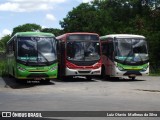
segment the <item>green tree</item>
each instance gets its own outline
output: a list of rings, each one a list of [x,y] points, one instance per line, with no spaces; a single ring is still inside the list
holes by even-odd
[[[1,40],[0,42],[0,51],[3,51],[4,49],[4,44]]]
[[[52,28],[45,28],[40,31],[42,32],[46,32],[54,34],[55,36],[59,36],[59,35],[63,34],[63,30]]]
[[[141,2],[138,1],[140,0],[115,0],[117,1],[109,0],[95,0],[91,3],[83,3],[78,6],[68,13],[68,15],[61,21],[60,22],[61,27],[63,28],[65,32],[75,32],[79,31],[92,32],[96,32],[100,34],[101,35],[115,33],[125,33],[129,31],[127,30],[131,30],[128,32],[135,32],[129,27],[133,27],[134,23],[133,19],[136,17],[138,11],[139,13],[142,9]]]
[[[12,33],[11,35],[12,37],[15,33],[20,32],[33,31],[41,31],[41,29],[42,29],[40,25],[27,23],[28,24],[19,25],[19,26],[14,28]]]
[[[7,43],[11,37],[10,35],[5,35],[7,36],[2,37],[0,41],[0,48],[1,46],[0,50],[2,51],[6,51],[6,47]]]
[[[88,3],[84,3],[80,4],[77,8],[73,8],[73,10],[68,13],[67,17],[62,20],[64,21],[60,21],[60,24],[61,26],[64,30],[64,32],[85,32],[83,31],[88,32],[98,32],[99,30],[97,29],[100,24],[99,17],[98,19],[99,15],[99,11],[96,10],[96,8]]]
[[[78,6],[68,13],[68,15],[61,21],[60,22],[61,27],[64,29],[64,32],[79,32],[77,31],[84,32],[95,32],[99,34],[101,36],[103,35],[116,33],[116,34],[120,33],[133,34],[137,34],[144,35],[147,39],[149,47],[150,61],[150,63],[154,66],[158,66],[160,69],[160,62],[158,58],[160,57],[160,50],[159,52],[160,40],[160,0],[156,0],[155,4],[153,1],[147,0],[94,0],[93,2],[89,3],[83,3]],[[154,8],[153,10],[153,6],[155,6]]]

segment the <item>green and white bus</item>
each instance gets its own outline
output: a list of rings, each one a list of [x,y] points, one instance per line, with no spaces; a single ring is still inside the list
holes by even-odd
[[[7,60],[8,74],[16,78],[17,79],[24,80],[22,79],[29,80],[44,80],[48,81],[53,78],[57,78],[57,67],[58,63],[57,62],[57,50],[56,45],[57,47],[57,42],[54,35],[50,33],[36,32],[17,32],[7,43]]]
[[[134,80],[136,76],[150,75],[149,74],[149,59],[148,54],[147,43],[144,36],[139,35],[125,34],[110,34],[112,35],[101,36],[100,38],[101,42],[102,54],[102,74],[103,78],[105,76],[111,77],[110,76],[120,77],[127,76],[133,80]]]

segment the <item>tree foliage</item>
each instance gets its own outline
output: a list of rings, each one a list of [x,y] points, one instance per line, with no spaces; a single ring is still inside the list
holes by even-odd
[[[6,51],[6,47],[8,40],[12,37],[9,35],[5,35],[7,36],[2,37],[0,41],[0,51]]]
[[[46,32],[54,34],[55,36],[59,36],[59,35],[63,34],[63,31],[59,29],[51,28],[45,28],[40,31],[42,32]]]
[[[12,34],[11,35],[12,37],[15,33],[20,32],[33,31],[41,31],[41,29],[42,29],[40,25],[27,23],[27,24],[20,25],[14,28]]]
[[[97,11],[95,7],[90,5],[91,4],[85,3],[80,4],[77,8],[73,8],[73,10],[72,11],[68,13],[67,17],[62,20],[64,21],[60,21],[60,24],[63,29],[64,27],[64,32],[77,32],[79,31],[84,32],[82,31],[91,32],[97,32],[99,31],[95,28],[98,27],[100,25],[99,16],[99,11]]]
[[[116,33],[137,34],[144,35],[147,39],[149,47],[150,63],[154,66],[159,66],[160,68],[160,62],[158,58],[160,58],[160,48],[159,50],[160,42],[160,0],[157,0],[156,3],[154,1],[148,0],[94,0],[93,2],[89,3],[83,3],[78,6],[68,13],[68,15],[61,21],[60,22],[61,27],[64,29],[64,32],[75,32],[80,31],[91,32],[95,32],[99,34],[100,36],[103,35]]]

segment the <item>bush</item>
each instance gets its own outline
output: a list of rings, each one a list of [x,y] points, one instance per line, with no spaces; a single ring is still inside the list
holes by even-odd
[[[5,55],[0,54],[1,55],[0,62],[0,76],[5,76],[6,74],[6,63],[7,65]]]

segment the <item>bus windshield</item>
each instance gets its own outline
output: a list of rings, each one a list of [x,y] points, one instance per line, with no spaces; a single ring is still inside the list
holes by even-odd
[[[143,62],[148,60],[149,59],[148,57],[147,44],[145,40],[144,39],[134,38],[116,38],[115,41],[115,59],[125,62],[132,62],[134,63],[139,62]]]
[[[89,41],[68,41],[67,44],[67,58],[68,60],[77,61],[92,61],[99,60],[100,58],[100,47],[99,42]]]
[[[17,50],[18,49],[17,55],[17,59],[24,62],[29,63],[34,63],[36,64],[41,63],[45,63],[47,64],[56,60],[57,59],[56,52],[56,42],[54,38],[52,37],[19,37],[18,40]]]

